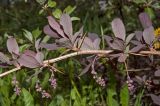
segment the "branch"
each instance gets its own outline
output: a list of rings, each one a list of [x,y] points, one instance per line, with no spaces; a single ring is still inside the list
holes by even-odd
[[[12,69],[8,71],[1,74],[0,73],[0,78],[9,74],[13,72],[17,71],[21,69],[22,68],[18,67],[13,69]]]
[[[109,54],[113,52],[113,50],[85,50],[81,51],[75,52],[68,54],[52,59],[48,60],[46,60],[43,62],[45,66],[46,65],[49,63],[54,63],[58,61],[59,61],[72,57],[80,55],[91,54]],[[160,55],[160,51],[141,51],[137,54],[148,55]],[[21,68],[22,67],[18,67],[13,69],[12,69],[6,72],[0,74],[0,78],[16,71],[20,70]]]
[[[43,62],[44,64],[45,65],[49,63],[54,63],[58,61],[59,61],[72,57],[80,55],[89,54],[108,54],[114,51],[110,50],[84,50],[82,51],[74,52],[66,55],[55,58],[54,59],[46,60]],[[18,67],[16,68],[15,68],[6,72],[5,72],[1,74],[0,73],[0,78],[14,72],[19,70],[22,68]]]

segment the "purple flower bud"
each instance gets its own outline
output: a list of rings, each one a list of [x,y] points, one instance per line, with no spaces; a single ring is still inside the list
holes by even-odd
[[[20,95],[21,91],[21,90],[17,85],[14,89],[14,91],[16,95]]]
[[[57,80],[53,77],[55,76],[50,76],[52,77],[48,80],[51,82],[51,85],[55,90],[57,86]]]
[[[51,98],[51,95],[44,90],[42,92],[42,98]]]

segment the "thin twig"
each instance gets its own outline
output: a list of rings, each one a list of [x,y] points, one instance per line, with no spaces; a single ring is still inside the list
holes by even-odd
[[[19,67],[12,69],[8,71],[1,74],[0,73],[0,78],[13,72],[17,71],[21,69],[22,68]]]
[[[52,59],[48,60],[46,60],[42,63],[44,63],[44,66],[48,64],[49,63],[54,63],[58,61],[59,61],[72,57],[80,55],[91,54],[109,54],[113,52],[113,50],[85,50],[81,51],[75,52],[68,54]],[[139,54],[146,55],[160,55],[160,51],[140,51]],[[22,67],[19,67],[15,68],[0,74],[0,78],[16,71],[20,70],[21,68]]]
[[[129,69],[128,72],[133,72],[146,71],[151,70],[151,68],[143,68],[141,69]]]
[[[54,63],[58,61],[59,61],[72,57],[79,55],[90,54],[108,54],[114,51],[110,50],[83,50],[85,51],[81,51],[75,52],[65,55],[52,59],[48,60],[46,60],[42,63],[44,63],[44,66],[48,64],[49,63]],[[16,68],[15,68],[6,72],[5,72],[1,74],[0,73],[0,78],[16,71],[17,71],[21,69],[22,68],[18,67]]]

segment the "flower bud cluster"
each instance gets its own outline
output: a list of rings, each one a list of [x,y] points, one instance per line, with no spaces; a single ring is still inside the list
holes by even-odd
[[[55,89],[56,89],[57,85],[57,81],[55,77],[53,76],[55,75],[51,75],[50,80],[49,78],[49,82],[50,82],[52,87]]]
[[[133,83],[134,83],[132,79],[129,77],[127,77],[127,79],[126,83],[128,84],[128,88],[131,94],[133,94],[135,90],[135,87]]]
[[[19,84],[19,83],[16,78],[17,77],[13,77],[12,80],[12,82],[11,82],[14,87],[14,91],[16,95],[20,95],[21,91],[21,89],[18,84]]]
[[[93,70],[92,69],[91,73],[93,76],[93,77],[100,86],[105,87],[106,86],[106,82],[105,79],[104,79],[100,76],[98,76],[97,72]]]
[[[51,98],[51,95],[47,92],[45,91],[47,90],[43,90],[39,83],[39,80],[38,82],[37,80],[36,85],[35,87],[37,92],[41,93],[43,99],[44,98]]]

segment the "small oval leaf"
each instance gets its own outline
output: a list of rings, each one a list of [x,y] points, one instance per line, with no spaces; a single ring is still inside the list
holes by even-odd
[[[122,39],[124,42],[126,35],[126,33],[124,25],[122,21],[120,20],[122,19],[116,18],[112,21],[112,24],[111,22],[113,32],[116,37]]]
[[[19,54],[19,48],[15,38],[11,37],[9,37],[9,39],[7,41],[7,46],[8,50],[11,54],[16,53],[14,54]]]

